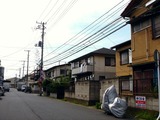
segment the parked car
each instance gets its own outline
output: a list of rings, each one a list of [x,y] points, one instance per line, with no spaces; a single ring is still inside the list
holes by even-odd
[[[10,83],[5,82],[3,83],[4,91],[8,91],[9,93],[10,89]]]
[[[32,91],[32,90],[30,86],[26,86],[24,92],[27,93],[27,92],[31,93]]]
[[[23,91],[24,92],[27,86],[26,85],[22,85],[21,87],[21,91]]]
[[[4,96],[5,93],[4,88],[3,86],[0,86],[0,96]]]
[[[17,85],[17,90],[20,91],[21,91],[22,84],[23,85],[25,85],[25,82],[18,82]]]

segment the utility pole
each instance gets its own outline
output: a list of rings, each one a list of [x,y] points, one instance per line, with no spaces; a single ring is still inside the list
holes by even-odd
[[[23,67],[22,78],[24,77],[24,71],[25,65],[25,61],[23,61]]]
[[[21,77],[21,68],[19,68],[19,80]]]
[[[39,46],[37,47],[41,47],[41,57],[40,70],[40,76],[39,81],[40,93],[40,97],[42,94],[42,85],[43,77],[42,79],[43,67],[43,57],[44,43],[44,36],[45,32],[44,31],[46,27],[45,26],[46,23],[42,22],[41,23],[37,22],[35,23],[39,24],[36,29],[38,29],[42,30],[42,34],[41,37],[42,41],[38,43],[41,43],[37,45]]]
[[[24,76],[24,74],[25,62],[23,59],[22,61],[19,61],[24,63],[21,65],[23,65],[22,72],[22,80]]]
[[[25,50],[27,53],[27,77],[26,75],[27,79],[26,82],[28,86],[28,77],[29,65],[29,54],[30,50]]]

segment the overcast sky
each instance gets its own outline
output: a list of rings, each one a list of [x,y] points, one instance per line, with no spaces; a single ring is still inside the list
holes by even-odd
[[[23,61],[25,61],[25,69],[24,73],[26,74],[27,57],[27,52],[24,50],[30,50],[29,55],[30,55],[29,60],[29,72],[33,71],[35,67],[37,62],[40,58],[40,48],[34,47],[37,42],[41,40],[41,30],[35,29],[37,26],[36,22],[46,22],[45,36],[44,39],[45,40],[44,47],[44,56],[48,54],[71,38],[90,24],[95,20],[106,12],[122,0],[113,0],[109,1],[105,0],[1,0],[0,8],[1,22],[0,32],[1,34],[0,54],[1,64],[5,69],[5,78],[9,78],[17,76],[18,77],[22,77],[22,73]],[[65,63],[74,58],[87,53],[103,47],[109,48],[115,45],[123,42],[130,39],[130,27],[128,26],[124,28],[93,45],[89,47],[80,53],[69,59],[61,61],[61,63]],[[53,53],[43,59],[51,58],[56,53]],[[75,45],[72,43],[67,46]],[[124,0],[124,4],[128,0]]]

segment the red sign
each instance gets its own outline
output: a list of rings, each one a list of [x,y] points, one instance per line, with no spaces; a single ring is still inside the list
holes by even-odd
[[[146,97],[144,96],[135,96],[136,107],[145,108],[146,106]]]

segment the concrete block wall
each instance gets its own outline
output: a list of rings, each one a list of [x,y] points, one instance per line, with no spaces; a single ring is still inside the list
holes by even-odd
[[[89,81],[82,81],[84,82],[79,81],[81,82],[76,82],[75,85],[75,98],[77,99],[89,101]]]
[[[115,85],[116,90],[119,95],[119,83],[118,79],[108,79],[106,80],[101,80],[100,83],[100,89],[101,87],[100,92],[100,103],[102,100],[103,94],[107,88],[108,88],[113,85]]]
[[[65,97],[68,98],[75,98],[75,93],[73,92],[69,92],[65,91]]]

